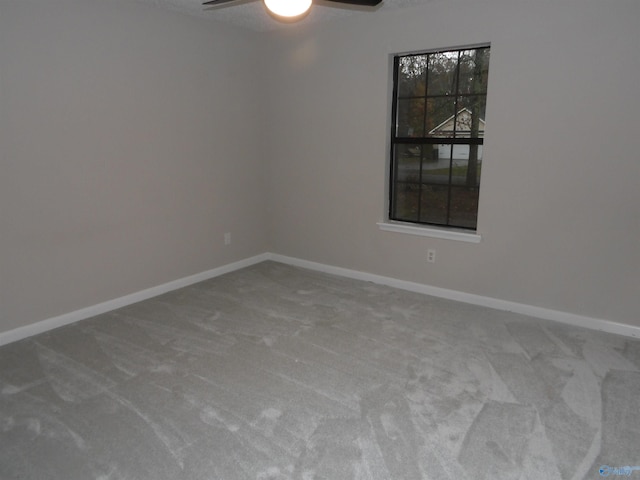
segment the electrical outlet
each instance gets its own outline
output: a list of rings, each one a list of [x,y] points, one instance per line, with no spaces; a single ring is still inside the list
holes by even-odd
[[[435,263],[436,259],[436,253],[435,249],[428,249],[427,252],[427,261],[430,263]]]
[[[224,244],[226,245],[230,245],[231,243],[231,234],[230,232],[226,232],[224,235]]]

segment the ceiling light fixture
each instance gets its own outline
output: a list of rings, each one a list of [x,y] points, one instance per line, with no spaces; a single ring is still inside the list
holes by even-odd
[[[278,18],[288,21],[296,20],[300,18],[309,11],[309,9],[312,3],[312,0],[264,0],[265,5],[270,12]]]

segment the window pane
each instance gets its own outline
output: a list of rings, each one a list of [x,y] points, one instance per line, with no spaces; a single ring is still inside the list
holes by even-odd
[[[422,154],[423,164],[429,166],[435,162],[439,160],[439,145],[427,144],[422,147]]]
[[[425,99],[412,99],[408,100],[398,100],[397,127],[396,135],[400,137],[422,137],[424,134],[424,111]]]
[[[422,96],[425,96],[425,90],[427,55],[417,55],[413,56],[399,57],[398,70],[399,81],[398,84],[398,98]]]
[[[460,52],[459,87],[459,93],[466,94],[486,94],[489,63],[489,49],[478,49],[476,50],[468,50]]]
[[[422,181],[425,183],[446,185],[449,183],[450,175],[450,166],[451,162],[450,158],[452,145],[439,145],[437,150],[439,155],[443,156],[435,160],[431,159],[423,161],[423,166]]]
[[[397,145],[395,151],[395,161],[397,166],[396,171],[396,181],[407,182],[413,182],[418,183],[420,180],[420,159],[422,148],[421,146],[409,145]]]
[[[414,222],[418,221],[419,188],[419,184],[407,183],[396,183],[395,185],[393,202],[394,208],[394,219]]]
[[[448,187],[446,186],[422,185],[422,195],[420,221],[426,223],[440,224],[443,225],[447,224],[448,196]]]
[[[453,133],[453,122],[456,105],[454,97],[439,97],[435,98],[427,98],[426,136],[433,137],[441,137],[450,138]]]
[[[456,133],[455,137],[460,138],[483,138],[485,129],[486,97],[483,95],[468,96],[460,97],[458,101],[458,111],[456,117]]]
[[[455,94],[456,84],[457,62],[458,52],[442,52],[440,53],[433,53],[429,55],[427,95],[431,96],[436,95],[450,95]]]
[[[455,226],[466,228],[476,228],[477,222],[478,196],[479,192],[479,188],[475,187],[471,188],[465,187],[452,187],[451,194],[451,204],[449,224]]]
[[[452,172],[451,183],[455,185],[463,185],[475,187],[479,185],[481,165],[482,161],[482,145],[453,145]]]

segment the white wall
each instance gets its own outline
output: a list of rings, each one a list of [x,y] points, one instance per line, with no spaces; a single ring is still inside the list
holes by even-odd
[[[125,0],[0,0],[0,332],[60,315],[264,252],[267,248],[266,239],[264,162],[260,152],[260,95],[253,86],[259,59],[256,36],[221,25]],[[232,245],[223,246],[223,232],[232,232]]]
[[[635,0],[435,0],[409,10],[365,15],[259,35],[125,0],[0,0],[0,332],[86,307],[266,251],[425,284],[640,326],[640,303],[638,239],[640,232],[640,164],[635,139],[640,127],[638,84],[640,73],[640,3]],[[375,224],[384,217],[389,122],[390,58],[392,53],[491,42],[492,50],[479,224],[480,245],[381,232]],[[436,264],[426,263],[426,249],[437,249]],[[223,233],[232,231],[233,245],[223,247]]]
[[[640,3],[635,0],[609,2],[602,0],[446,0],[392,13],[365,15],[273,36],[269,56],[271,63],[269,125],[271,161],[270,176],[270,241],[276,253],[460,291],[640,326],[640,163],[636,138],[640,129],[638,82],[640,75]],[[379,231],[375,223],[384,218],[389,123],[390,56],[394,53],[474,44],[490,42],[492,47],[478,229],[483,241],[478,245]],[[436,264],[426,263],[427,248],[437,249]]]

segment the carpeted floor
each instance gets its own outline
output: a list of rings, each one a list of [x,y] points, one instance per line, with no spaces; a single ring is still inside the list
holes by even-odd
[[[622,471],[613,468],[640,466],[640,341],[553,323],[291,267],[267,262],[0,348],[0,479],[120,480],[415,479],[597,479],[601,465],[609,466],[611,477]]]

